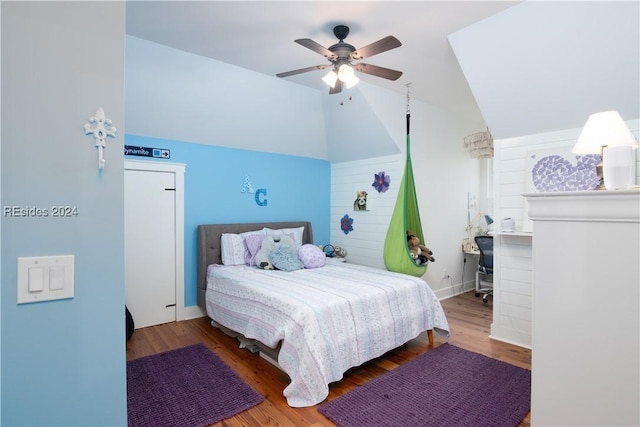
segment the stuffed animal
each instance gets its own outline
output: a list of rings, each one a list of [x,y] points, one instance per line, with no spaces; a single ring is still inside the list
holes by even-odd
[[[410,249],[410,254],[412,258],[416,265],[422,265],[427,263],[429,261],[428,260],[425,255],[421,255],[421,250],[418,248],[413,248],[415,249]]]
[[[433,252],[427,247],[421,244],[419,238],[415,236],[413,232],[409,230],[406,231],[407,237],[407,241],[409,249],[411,256],[417,264],[425,264],[428,262],[435,262],[435,258],[433,256]]]
[[[269,259],[269,255],[272,250],[275,249],[277,243],[281,241],[281,236],[266,236],[263,240],[260,248],[256,254],[255,259],[255,265],[262,269],[269,270],[274,270],[275,268]]]
[[[299,259],[297,255],[297,248],[295,242],[291,237],[284,235],[271,235],[264,238],[260,248],[256,254],[255,259],[255,265],[266,270],[278,270],[291,271],[303,268],[303,264]]]
[[[347,252],[344,248],[336,246],[334,249],[334,256],[337,257],[343,258],[347,256]]]
[[[366,205],[367,201],[367,192],[363,190],[361,191],[357,191],[356,194],[356,198],[354,202],[354,210],[357,211],[366,211],[367,209]]]
[[[411,258],[413,259],[415,263],[419,265],[422,264],[422,260],[421,262],[420,257],[421,250],[418,248],[411,248],[409,249]]]

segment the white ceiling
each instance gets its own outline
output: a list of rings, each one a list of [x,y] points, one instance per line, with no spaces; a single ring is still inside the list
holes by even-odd
[[[350,2],[306,1],[127,1],[127,34],[269,75],[301,68],[329,63],[322,56],[295,43],[294,39],[309,38],[326,47],[338,42],[332,32],[334,25],[343,24],[349,26],[351,31],[345,41],[359,48],[392,34],[402,42],[403,46],[363,60],[368,63],[403,71],[403,76],[395,82],[359,73],[363,81],[405,94],[406,84],[411,82],[411,97],[480,122],[484,121],[475,100],[447,39],[448,35],[518,3],[509,1],[362,1]],[[285,79],[324,91],[329,89],[321,80],[324,71],[312,71]]]
[[[476,98],[485,120],[494,138],[499,139],[582,127],[591,113],[616,109],[626,121],[637,119],[640,111],[640,3],[636,1],[528,1],[450,35],[449,40]]]

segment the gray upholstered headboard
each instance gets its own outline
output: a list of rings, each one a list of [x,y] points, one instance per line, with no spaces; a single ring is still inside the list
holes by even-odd
[[[290,221],[286,222],[243,223],[233,224],[211,224],[199,225],[197,231],[198,241],[197,245],[198,251],[197,283],[198,285],[198,306],[206,312],[205,292],[206,290],[206,275],[207,267],[211,264],[221,264],[221,254],[220,241],[222,233],[232,233],[236,234],[255,230],[259,230],[265,227],[274,229],[287,228],[292,228],[304,226],[303,243],[313,243],[312,227],[310,222],[302,221]]]

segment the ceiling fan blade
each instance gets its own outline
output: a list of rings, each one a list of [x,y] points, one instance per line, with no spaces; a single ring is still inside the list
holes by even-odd
[[[311,71],[320,70],[328,67],[330,65],[315,65],[317,66],[313,66],[304,68],[276,74],[276,76],[281,77],[286,77],[303,73]]]
[[[341,80],[337,80],[334,87],[332,88],[330,88],[329,94],[336,94],[341,92],[342,90],[342,82]]]
[[[404,74],[400,71],[399,71],[383,67],[362,63],[358,63],[353,66],[357,71],[390,80],[396,80]]]
[[[304,39],[296,39],[295,42],[317,53],[318,53],[331,60],[336,59],[336,55],[328,49],[314,41],[310,39],[306,38]]]
[[[359,49],[358,49],[351,54],[351,58],[354,60],[360,60],[401,46],[401,42],[393,36],[388,36],[384,38]]]

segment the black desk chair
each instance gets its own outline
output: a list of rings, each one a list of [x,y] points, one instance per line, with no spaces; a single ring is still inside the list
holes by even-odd
[[[489,295],[493,295],[493,236],[476,236],[474,239],[480,253],[479,258],[478,269],[476,272],[476,281],[475,296],[478,297],[483,293],[483,303],[487,303]]]

